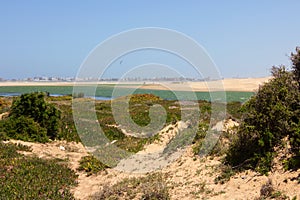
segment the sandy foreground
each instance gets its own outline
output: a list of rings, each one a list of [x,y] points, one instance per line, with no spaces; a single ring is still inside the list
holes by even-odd
[[[148,89],[161,90],[169,90],[188,91],[192,90],[193,91],[223,91],[221,90],[229,91],[233,91],[252,92],[257,90],[259,86],[271,79],[271,77],[265,77],[261,78],[241,78],[243,79],[234,78],[226,79],[218,81],[196,82],[148,82],[150,81],[144,82],[85,82],[75,82],[77,83],[71,82],[17,82],[19,81],[13,82],[0,82],[0,87],[7,86],[72,86],[75,84],[85,85],[96,84],[109,84],[113,85],[117,84],[119,87],[132,88]]]
[[[260,197],[260,190],[271,179],[274,190],[279,191],[290,199],[300,199],[300,185],[295,178],[299,175],[300,171],[285,171],[281,165],[276,161],[271,171],[268,176],[262,175],[250,170],[233,175],[229,181],[223,184],[219,183],[215,183],[215,179],[221,172],[222,157],[202,157],[193,155],[192,148],[190,145],[182,155],[166,166],[155,171],[162,174],[168,187],[171,200],[185,200],[198,199],[221,200],[251,200]],[[22,152],[25,154],[34,154],[41,158],[56,158],[67,159],[69,167],[77,172],[78,176],[78,186],[71,189],[76,199],[81,200],[91,199],[89,198],[98,192],[127,178],[140,177],[147,175],[143,173],[131,173],[130,170],[120,170],[118,168],[107,169],[97,174],[87,176],[86,173],[77,171],[81,157],[88,155],[86,148],[80,143],[59,141],[43,144],[12,140],[9,142],[17,143],[21,143],[32,147],[32,152]],[[177,125],[170,125],[166,127],[159,133],[162,137],[159,141],[146,145],[144,150],[135,155],[155,154],[160,148],[165,146],[178,130],[185,127],[183,122],[178,122]],[[132,167],[148,167],[143,165],[144,161],[136,163],[141,165]],[[225,123],[229,126],[235,126],[235,123],[229,121]],[[129,164],[132,160],[126,160]]]
[[[279,191],[288,196],[288,200],[294,197],[300,198],[300,184],[292,179],[299,175],[300,170],[293,172],[286,172],[281,169],[270,172],[269,176],[262,175],[250,170],[234,175],[228,182],[215,184],[214,180],[220,173],[221,157],[208,157],[202,158],[193,156],[191,148],[188,148],[184,154],[173,163],[157,172],[162,173],[169,188],[169,193],[172,200],[187,200],[198,199],[221,200],[252,200],[259,197],[262,186],[267,183],[271,179],[275,190]],[[86,173],[77,171],[78,176],[78,186],[71,190],[77,200],[84,200],[89,199],[93,195],[106,187],[116,184],[126,178],[141,177],[146,175],[122,172],[114,169],[108,169],[95,175],[87,176]],[[57,142],[46,144],[42,144],[19,141],[10,141],[14,143],[21,143],[32,147],[33,152],[27,154],[34,154],[42,158],[55,158],[68,159],[70,168],[76,170],[79,166],[79,161],[81,157],[88,155],[86,150],[81,144],[61,142]],[[62,151],[59,147],[64,146],[66,150]]]

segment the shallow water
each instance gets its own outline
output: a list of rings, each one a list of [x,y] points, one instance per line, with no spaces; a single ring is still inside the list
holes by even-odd
[[[158,96],[164,99],[173,100],[178,100],[176,99],[185,100],[191,100],[195,97],[199,100],[203,100],[210,101],[212,96],[214,97],[214,100],[225,102],[230,102],[234,101],[243,102],[247,101],[254,93],[252,92],[239,92],[229,91],[225,92],[226,96],[223,95],[222,92],[212,92],[214,93],[206,92],[194,92],[195,96],[191,95],[191,92],[182,91],[178,91],[174,93],[173,91],[165,90],[138,89],[137,89],[133,92],[136,94],[153,94]],[[0,96],[19,96],[20,94],[34,92],[49,92],[51,96],[56,96],[71,95],[73,92],[73,86],[0,86]],[[114,85],[106,85],[102,86],[98,86],[94,92],[94,95],[90,86],[81,86],[82,91],[84,92],[86,97],[94,97],[98,100],[109,100],[116,97],[128,95],[132,92],[132,89],[127,88],[123,88],[119,90],[117,95],[113,96],[114,89]],[[217,98],[219,94],[220,98]]]

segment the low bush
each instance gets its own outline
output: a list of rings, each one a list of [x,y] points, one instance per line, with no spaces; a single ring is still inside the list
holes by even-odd
[[[84,171],[86,172],[88,176],[94,174],[95,174],[108,168],[109,167],[105,165],[98,160],[98,159],[91,155],[82,157],[79,163],[80,165],[78,169],[76,169],[80,171]]]
[[[71,96],[61,97],[48,97],[45,93],[35,92],[37,93],[24,94],[19,97],[15,98],[9,111],[10,115],[6,118],[0,121],[0,140],[6,140],[10,138],[34,142],[42,142],[42,143],[57,139],[59,140],[63,140],[80,142],[80,139],[77,133],[72,114],[71,100]]]
[[[47,136],[51,139],[55,139],[57,134],[59,130],[60,114],[61,114],[59,110],[45,100],[46,94],[44,93],[38,92],[34,92],[36,93],[24,94],[14,100],[11,109],[9,117],[12,119],[14,119],[18,118],[22,116],[24,117],[31,118],[47,131]]]
[[[35,157],[27,157],[18,153],[17,151],[30,151],[29,148],[22,145],[5,144],[0,141],[0,199],[58,199],[65,200],[74,199],[74,198],[70,191],[70,188],[76,185],[76,180],[77,176],[74,171],[71,170],[64,165],[58,164],[56,160],[45,160]]]
[[[47,131],[46,128],[41,127],[39,123],[35,122],[32,118],[27,118],[23,116],[19,116],[21,117],[12,118],[8,118],[4,120],[0,121],[0,129],[2,130],[3,134],[4,135],[2,139],[6,139],[11,138],[19,140],[37,142],[46,143],[49,139],[47,135]]]
[[[156,200],[169,200],[170,198],[168,191],[168,187],[163,179],[162,175],[157,173],[158,174],[151,174],[145,177],[125,179],[118,183],[110,187],[106,187],[101,191],[97,193],[91,197],[92,200],[109,199],[120,199],[129,200],[133,199]]]

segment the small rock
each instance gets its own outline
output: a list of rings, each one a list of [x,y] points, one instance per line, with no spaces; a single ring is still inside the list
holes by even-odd
[[[64,146],[60,146],[59,149],[63,151],[65,151],[65,147]]]
[[[178,124],[178,129],[181,130],[188,128],[188,124],[182,121],[179,121]]]
[[[117,140],[113,140],[110,144],[115,144],[113,143],[117,142]]]

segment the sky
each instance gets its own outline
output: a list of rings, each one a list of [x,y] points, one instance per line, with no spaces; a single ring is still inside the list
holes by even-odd
[[[151,27],[158,27],[170,29],[180,32],[192,38],[203,47],[217,66],[221,76],[226,78],[235,77],[260,77],[269,76],[270,68],[275,65],[290,65],[289,56],[296,46],[300,46],[300,25],[298,11],[300,4],[300,0],[255,0],[249,1],[231,0],[225,1],[209,0],[192,0],[186,1],[166,0],[162,1],[154,0],[149,1],[143,0],[88,0],[84,1],[64,0],[47,0],[43,1],[37,0],[0,0],[0,78],[10,79],[14,78],[18,79],[37,76],[43,76],[74,77],[89,54],[95,47],[108,38],[121,32],[136,28]],[[139,64],[154,62],[161,62],[169,60],[168,65],[177,65],[178,71],[188,72],[188,67],[176,59],[169,55],[153,52],[146,56],[150,52],[132,54],[117,61],[107,72],[105,76],[110,77],[122,76],[125,70],[119,70],[124,66],[136,66],[135,60],[140,59]],[[152,55],[165,58],[151,60]],[[190,71],[187,76],[195,74]]]

